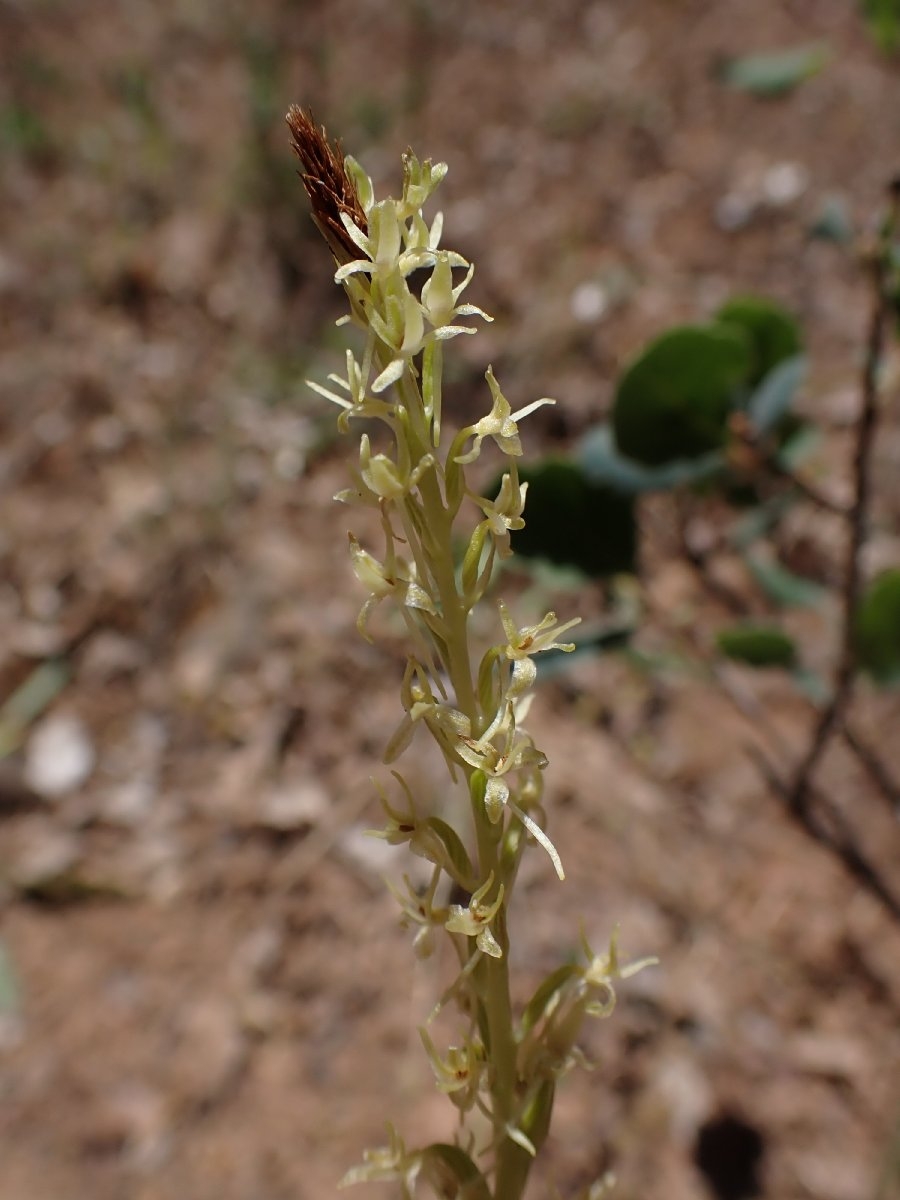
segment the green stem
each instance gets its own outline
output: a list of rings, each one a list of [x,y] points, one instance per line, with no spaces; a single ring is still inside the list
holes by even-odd
[[[489,1081],[496,1148],[494,1200],[520,1200],[530,1166],[529,1155],[506,1134],[517,1108],[517,1051],[510,988],[508,959],[509,943],[506,918],[508,893],[491,926],[503,953],[500,958],[483,956],[476,973],[489,1039]],[[435,550],[429,564],[438,590],[446,636],[446,658],[443,664],[450,677],[458,709],[469,718],[474,736],[480,731],[480,714],[473,680],[468,631],[468,610],[458,588],[454,567],[452,537],[453,516],[445,504],[436,472],[429,472],[420,480],[419,489],[429,541]],[[503,825],[491,826],[480,798],[473,797],[473,817],[475,825],[481,878],[495,877],[494,894],[486,899],[489,904],[502,884],[500,860]],[[399,383],[409,412],[417,412],[422,403],[414,380],[407,372]],[[410,449],[415,461],[431,451],[426,436],[410,421]],[[467,779],[471,784],[472,768],[468,768]]]
[[[501,958],[484,957],[480,965],[479,978],[481,997],[489,1034],[490,1084],[496,1156],[495,1161],[495,1200],[517,1200],[521,1196],[530,1166],[530,1159],[525,1151],[508,1137],[507,1130],[514,1117],[517,1098],[517,1052],[509,977],[509,943],[507,918],[508,890],[491,927],[503,953]],[[480,869],[485,879],[492,871],[499,888],[500,882],[500,854],[502,826],[492,827],[481,803],[473,796],[473,812],[477,835]]]
[[[445,667],[453,685],[457,708],[469,718],[473,732],[477,733],[479,716],[472,674],[468,640],[467,610],[457,588],[454,566],[452,536],[452,519],[447,511],[435,471],[430,471],[420,480],[419,489],[426,526],[434,551],[429,564],[438,589],[442,616],[447,632]],[[416,383],[407,372],[402,378],[399,385],[404,395],[408,411],[413,412],[421,408],[422,402]],[[426,440],[411,420],[410,424],[411,454],[420,459],[432,451]]]

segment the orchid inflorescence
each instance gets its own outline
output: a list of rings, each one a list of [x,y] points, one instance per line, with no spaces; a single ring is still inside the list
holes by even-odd
[[[373,612],[388,603],[402,616],[410,641],[400,692],[404,714],[385,751],[384,762],[395,763],[421,726],[430,732],[454,781],[463,779],[469,791],[475,848],[470,856],[471,830],[458,830],[438,813],[421,811],[400,771],[393,772],[401,797],[394,803],[381,791],[386,823],[376,834],[431,863],[430,883],[420,892],[406,876],[405,891],[393,888],[419,957],[432,954],[439,933],[451,939],[460,971],[434,1010],[454,1000],[468,1025],[458,1044],[440,1052],[426,1027],[420,1033],[439,1087],[459,1109],[461,1125],[455,1143],[410,1152],[392,1127],[389,1147],[371,1152],[343,1181],[392,1180],[408,1200],[423,1181],[437,1194],[485,1200],[518,1200],[548,1128],[557,1079],[579,1059],[576,1043],[584,1017],[608,1015],[614,1000],[612,981],[640,967],[619,968],[614,940],[607,955],[596,957],[585,943],[586,965],[561,966],[540,985],[517,1022],[513,1014],[508,971],[507,912],[522,854],[534,842],[544,848],[561,880],[563,864],[543,828],[542,773],[548,761],[523,726],[536,677],[535,654],[575,648],[560,639],[578,620],[561,623],[550,612],[535,626],[518,627],[502,600],[498,609],[500,640],[486,651],[473,671],[469,616],[485,595],[497,560],[510,556],[510,533],[522,527],[527,485],[518,478],[519,422],[550,399],[542,398],[514,412],[489,367],[485,373],[492,404],[485,417],[449,436],[442,429],[442,363],[444,342],[477,331],[467,320],[492,320],[482,309],[460,300],[475,270],[459,253],[441,247],[442,214],[427,223],[422,210],[448,168],[404,154],[402,196],[377,201],[371,180],[301,109],[292,106],[287,118],[316,223],[332,251],[351,312],[345,317],[365,335],[360,356],[347,349],[345,372],[309,386],[340,409],[338,426],[345,433],[356,418],[380,422],[389,430],[388,447],[376,451],[368,434],[362,434],[351,486],[336,498],[377,511],[384,537],[381,558],[367,550],[350,534],[351,566],[367,593],[357,627],[370,641]],[[493,500],[471,489],[465,472],[491,440],[505,459],[501,485]],[[440,898],[444,876],[468,901],[446,904]],[[474,512],[459,565],[453,548],[469,512]]]

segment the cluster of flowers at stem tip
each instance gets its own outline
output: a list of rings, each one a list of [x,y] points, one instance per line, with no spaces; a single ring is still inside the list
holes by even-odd
[[[585,943],[586,965],[560,968],[538,990],[515,1031],[508,996],[506,911],[523,851],[533,841],[544,847],[561,879],[561,859],[543,829],[542,774],[547,760],[524,727],[539,652],[575,648],[559,639],[577,620],[560,625],[552,612],[533,625],[519,626],[502,600],[498,605],[498,641],[473,664],[468,617],[485,595],[497,560],[510,555],[510,533],[522,527],[527,484],[519,480],[519,421],[540,406],[554,402],[544,397],[514,412],[489,367],[485,375],[491,408],[480,420],[453,433],[442,431],[442,355],[445,341],[476,332],[469,320],[491,321],[486,312],[462,299],[474,269],[458,252],[441,247],[442,216],[426,221],[423,208],[446,173],[446,166],[404,154],[402,197],[376,200],[371,180],[301,109],[291,108],[287,118],[316,223],[332,252],[351,312],[342,319],[363,331],[362,351],[347,350],[345,371],[309,385],[339,409],[338,426],[345,432],[355,418],[382,423],[388,433],[378,448],[364,432],[351,484],[336,499],[373,510],[383,531],[383,550],[373,554],[350,533],[351,566],[367,593],[357,621],[361,635],[370,639],[373,613],[388,605],[405,623],[409,646],[401,687],[403,717],[385,749],[384,761],[392,765],[423,726],[435,741],[451,775],[468,785],[476,852],[470,855],[465,838],[437,812],[423,812],[402,774],[395,769],[396,799],[380,789],[387,824],[376,834],[431,863],[429,882],[423,891],[406,876],[403,889],[393,887],[419,957],[431,955],[438,933],[451,939],[460,969],[431,1016],[452,1000],[469,1019],[469,1033],[442,1055],[425,1028],[421,1036],[438,1084],[463,1115],[476,1108],[489,1119],[497,1162],[517,1149],[533,1156],[545,1136],[556,1080],[577,1058],[576,1039],[583,1017],[608,1014],[614,999],[611,980],[621,975],[613,942],[607,955],[595,956]],[[371,1154],[345,1181],[393,1179],[411,1196],[418,1176],[430,1177],[438,1194],[449,1194],[440,1179],[482,1177],[460,1145],[409,1152],[393,1131],[389,1147]],[[497,496],[482,496],[470,486],[466,471],[491,441],[505,460]],[[441,883],[445,876],[468,901],[446,904]],[[454,551],[461,534],[466,546],[457,564]],[[490,1200],[490,1194],[473,1185],[468,1194]]]
[[[446,439],[441,431],[442,357],[444,341],[476,332],[464,319],[492,320],[480,307],[460,301],[475,268],[458,253],[441,247],[442,213],[427,223],[422,209],[446,173],[446,166],[405,153],[402,197],[376,201],[371,180],[354,160],[330,147],[305,113],[293,108],[288,117],[317,222],[338,262],[334,281],[343,285],[352,311],[338,323],[354,322],[366,335],[360,356],[347,349],[345,374],[328,376],[329,387],[310,380],[310,387],[340,408],[339,427],[346,431],[352,418],[381,421],[391,433],[388,448],[376,452],[367,433],[361,435],[353,484],[336,498],[377,510],[385,537],[380,559],[349,535],[353,569],[367,593],[357,625],[367,639],[373,610],[390,600],[406,620],[411,648],[402,685],[404,717],[386,749],[385,762],[396,760],[421,724],[430,730],[454,778],[462,769],[493,827],[510,811],[547,850],[561,878],[559,857],[530,812],[540,806],[540,773],[547,761],[522,726],[536,672],[533,656],[548,649],[573,650],[558,638],[578,620],[559,625],[553,612],[534,625],[519,628],[501,601],[498,612],[504,640],[487,651],[473,677],[466,620],[487,589],[496,559],[510,555],[510,532],[522,527],[527,484],[519,481],[516,459],[522,454],[518,422],[551,399],[541,398],[514,413],[490,368],[485,372],[492,407],[485,416]],[[490,439],[507,459],[498,494],[492,499],[469,488],[465,472]],[[478,514],[457,574],[453,560],[453,546],[465,502]],[[456,881],[472,892],[491,890],[495,909],[504,883],[467,878]],[[501,949],[484,924],[478,949],[499,956]],[[418,831],[415,819],[402,836],[415,845]]]

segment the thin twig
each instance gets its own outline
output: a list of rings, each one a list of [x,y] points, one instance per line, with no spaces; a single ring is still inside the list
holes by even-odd
[[[686,531],[686,512],[680,510],[678,527],[679,543],[684,559],[694,571],[699,582],[710,599],[716,601],[728,612],[738,616],[748,615],[749,607],[742,596],[717,580],[710,570],[711,553],[691,546]],[[861,764],[878,791],[894,812],[900,814],[900,784],[892,778],[891,773],[872,748],[856,731],[847,724],[846,714],[839,714],[836,725],[847,746]],[[715,681],[742,714],[764,728],[771,744],[776,744],[776,736],[773,724],[766,721],[764,708],[749,697],[738,695],[731,682],[712,660],[706,663]],[[693,631],[687,631],[692,650],[708,661],[706,649]],[[673,629],[662,610],[654,609],[654,615],[660,624]],[[777,737],[780,750],[785,751],[784,741]],[[842,512],[845,517],[849,516],[848,508]],[[755,710],[751,713],[748,706],[750,702]]]
[[[884,764],[875,752],[845,720],[841,730],[842,735],[848,747],[855,755],[895,815],[900,816],[900,786],[891,776]]]
[[[755,474],[762,470],[788,483],[814,505],[834,514],[847,518],[851,515],[851,507],[833,500],[799,475],[778,457],[778,448],[770,434],[759,432],[746,412],[736,412],[730,417],[729,430],[735,440],[736,460],[746,472],[748,468]]]
[[[749,743],[744,750],[758,768],[775,796],[784,801],[787,809],[809,836],[836,856],[855,879],[881,902],[895,918],[900,919],[900,901],[889,890],[860,848],[845,818],[821,792],[807,788],[808,797],[816,799],[815,812],[809,804],[798,810],[790,802],[791,789],[759,746]],[[712,678],[722,693],[734,707],[784,759],[790,756],[785,740],[763,706],[753,696],[738,689],[719,666],[711,660],[694,627],[676,628],[660,606],[644,601],[658,624],[688,644],[706,666]],[[871,773],[877,770],[884,772],[882,765],[872,753],[865,764]],[[843,732],[865,753],[867,748],[844,728]],[[884,779],[889,788],[892,784],[885,774]]]
[[[747,743],[745,751],[761,772],[773,793],[787,804],[788,809],[808,834],[822,846],[836,855],[855,878],[884,904],[894,916],[900,918],[900,900],[894,897],[858,846],[851,830],[843,816],[821,792],[815,792],[816,812],[808,806],[796,811],[789,802],[790,788],[759,746]],[[657,605],[650,608],[658,623],[686,641],[705,663],[713,680],[738,712],[751,724],[782,757],[788,757],[788,748],[775,723],[770,721],[764,706],[752,695],[740,691],[715,662],[710,660],[693,628],[675,629]],[[845,726],[842,731],[871,773],[882,772],[884,785],[890,790],[892,784],[879,760]],[[868,759],[861,758],[868,752]]]
[[[839,858],[852,877],[871,894],[880,901],[894,918],[900,920],[900,901],[887,887],[860,849],[853,834],[842,813],[820,793],[814,792],[810,783],[806,784],[806,795],[816,801],[815,809],[809,803],[797,809],[793,802],[793,786],[787,781],[783,780],[764,754],[756,746],[747,745],[745,751],[758,768],[772,791],[788,805],[805,830],[819,843]]]
[[[845,561],[840,655],[831,699],[821,712],[815,725],[808,749],[798,766],[789,790],[788,801],[793,811],[803,814],[808,807],[810,781],[834,731],[839,726],[852,695],[857,666],[854,633],[854,620],[859,596],[861,575],[860,568],[861,550],[865,539],[871,489],[871,455],[878,410],[878,378],[887,326],[892,314],[891,298],[886,285],[889,271],[888,257],[900,207],[900,195],[892,187],[890,208],[881,240],[872,257],[872,309],[861,383],[862,403],[857,423],[854,462],[854,497],[849,516],[850,529]]]
[[[847,519],[852,515],[852,507],[833,500],[780,461],[775,454],[770,454],[764,457],[764,466],[772,474],[784,480],[809,501],[816,506],[824,510]]]

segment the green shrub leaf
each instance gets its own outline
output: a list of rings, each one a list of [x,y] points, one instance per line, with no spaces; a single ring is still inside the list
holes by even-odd
[[[720,631],[717,637],[717,645],[720,652],[729,658],[756,667],[792,667],[796,659],[796,648],[792,639],[777,627],[746,623]]]
[[[618,385],[613,407],[612,420],[617,447],[622,454],[654,468],[681,459],[694,459],[718,448],[726,441],[727,422],[739,386],[747,379],[751,364],[751,352],[747,336],[733,325],[718,324],[707,327],[686,326],[673,329],[659,337],[630,365]]]
[[[784,466],[792,470],[796,468],[811,457],[822,441],[822,429],[811,422],[800,419],[795,414],[791,414],[790,427],[786,429],[784,427],[788,422],[783,423],[780,433],[783,439],[778,451],[778,460]]]
[[[799,387],[806,373],[806,359],[800,354],[780,362],[767,373],[749,399],[747,409],[749,415],[758,434],[766,434],[773,430],[790,410]]]
[[[750,383],[755,387],[779,364],[798,355],[802,348],[802,337],[798,323],[788,311],[771,300],[751,295],[733,297],[716,314],[717,321],[738,325],[748,337],[751,349],[751,364],[748,374]]]
[[[68,683],[71,672],[68,662],[62,659],[50,659],[36,666],[23,682],[0,706],[0,759],[18,748],[24,738],[26,729],[31,722],[37,719]]]
[[[853,223],[845,201],[838,195],[830,195],[823,198],[820,207],[809,228],[809,237],[844,246],[848,245],[853,241],[854,235]]]
[[[804,666],[795,666],[791,673],[794,684],[800,693],[804,696],[816,707],[822,707],[829,702],[833,694],[833,689],[830,683],[819,673]]]
[[[746,564],[754,579],[772,601],[785,607],[817,607],[822,603],[826,593],[821,586],[791,571],[778,561],[753,554],[747,554],[745,558]]]
[[[900,0],[863,0],[863,8],[869,30],[880,49],[889,54],[900,46]]]
[[[512,534],[511,544],[514,551],[524,557],[542,558],[558,565],[574,567],[593,578],[635,570],[637,537],[633,500],[610,487],[591,482],[577,464],[559,460],[548,460],[544,463],[520,469],[520,478],[529,484],[524,514],[525,528]]]
[[[0,940],[0,1017],[19,1012],[21,995],[17,975],[10,956],[4,943]]]
[[[884,571],[876,577],[864,594],[857,610],[855,625],[856,645],[860,665],[870,673],[877,682],[887,685],[900,684],[900,569],[895,568]]]
[[[607,424],[593,428],[582,440],[576,453],[577,461],[583,469],[586,477],[593,483],[606,485],[626,494],[635,494],[671,489],[681,484],[699,482],[716,474],[724,465],[723,455],[716,450],[699,458],[678,460],[658,467],[649,467],[623,455],[615,444],[612,427]]]
[[[810,44],[783,50],[749,55],[729,61],[723,68],[722,77],[731,87],[760,96],[773,97],[784,95],[820,71],[830,59],[830,49],[824,44]]]

